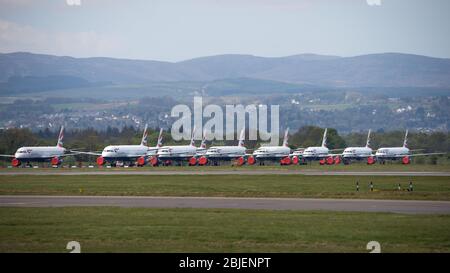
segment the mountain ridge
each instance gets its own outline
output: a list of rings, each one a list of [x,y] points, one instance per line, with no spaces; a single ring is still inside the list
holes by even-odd
[[[91,82],[110,82],[114,84],[133,84],[150,82],[203,81],[211,81],[223,79],[248,78],[277,81],[287,83],[306,84],[335,87],[439,87],[450,88],[450,59],[392,52],[343,57],[328,55],[321,55],[310,53],[293,55],[281,57],[263,57],[245,54],[228,54],[200,57],[178,62],[172,62],[149,60],[123,59],[104,57],[77,58],[69,56],[58,56],[25,52],[15,52],[13,53],[0,53],[0,82],[7,82],[9,78],[14,76],[25,77],[72,76]]]

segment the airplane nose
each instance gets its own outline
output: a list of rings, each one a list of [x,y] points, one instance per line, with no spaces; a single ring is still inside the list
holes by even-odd
[[[27,156],[27,155],[24,151],[20,150],[18,150],[17,152],[16,150],[15,156],[14,154],[15,158],[26,158]]]

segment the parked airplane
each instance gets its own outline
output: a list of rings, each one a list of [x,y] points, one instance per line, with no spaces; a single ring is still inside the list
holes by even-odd
[[[163,139],[162,132],[163,134],[163,130],[161,127],[160,132],[157,141],[157,143],[155,147],[148,147],[147,157],[151,158],[148,160],[152,166],[156,166],[158,165],[158,161],[157,154],[159,149],[162,148],[163,143]]]
[[[322,144],[323,145],[319,146],[308,147],[304,150],[302,155],[305,160],[320,160],[329,157],[329,150],[326,146],[327,136],[327,128],[326,128],[323,135]]]
[[[406,130],[404,141],[402,147],[385,147],[379,148],[376,152],[375,157],[368,157],[368,164],[373,164],[377,161],[384,165],[386,160],[396,160],[401,159],[403,164],[410,164],[410,157],[422,156],[437,155],[441,155],[444,153],[430,153],[412,154],[410,149],[408,147],[408,130]]]
[[[324,132],[324,133],[321,146],[318,146],[308,147],[302,151],[301,150],[297,151],[296,151],[292,154],[294,165],[299,159],[300,154],[303,161],[308,161],[319,160],[319,163],[322,165],[326,164],[330,165],[335,163],[335,159],[334,157],[339,154],[331,154],[329,149],[326,147],[327,143],[327,127]],[[331,151],[336,151],[341,149],[335,149]]]
[[[63,146],[64,130],[64,126],[62,126],[59,134],[58,139],[56,146],[36,146],[22,147],[18,148],[14,155],[0,155],[2,157],[8,157],[12,158],[11,163],[13,167],[17,167],[24,163],[31,166],[31,162],[50,162],[52,166],[59,166],[62,162],[62,158],[66,156],[71,155],[77,154],[77,152],[70,151],[66,150]]]
[[[79,153],[94,155],[99,156],[96,161],[99,166],[105,165],[107,163],[111,163],[111,165],[115,165],[119,162],[129,162],[133,164],[135,161],[137,166],[142,166],[148,163],[149,159],[149,156],[156,154],[157,148],[158,150],[158,145],[155,147],[151,147],[151,148],[147,146],[147,124],[144,129],[143,135],[141,141],[140,145],[110,145],[104,148],[101,153],[89,152],[81,152]],[[158,139],[158,143],[161,137],[162,129],[161,129],[159,138]]]
[[[194,139],[195,127],[192,132],[190,144],[188,145],[180,145],[164,146],[158,149],[157,156],[156,158],[152,159],[152,166],[156,166],[162,163],[165,165],[171,165],[172,161],[176,161],[180,163],[180,164],[184,161],[188,161],[190,165],[197,165],[197,147],[195,147],[195,143]]]
[[[282,146],[262,146],[253,152],[253,155],[248,157],[247,162],[251,165],[255,164],[257,160],[261,164],[259,165],[264,165],[264,161],[269,160],[273,161],[276,160],[276,161],[280,160],[280,165],[290,165],[291,163],[290,153],[291,149],[288,146],[288,137],[289,127],[285,132]]]
[[[335,163],[338,164],[340,163],[340,157],[342,157],[342,160],[344,164],[348,164],[353,160],[357,160],[359,161],[364,160],[373,161],[373,151],[370,147],[370,140],[371,130],[369,130],[367,137],[366,146],[364,147],[349,147],[345,148],[342,154],[342,155],[335,157]]]
[[[205,155],[207,150],[206,147],[206,130],[203,131],[202,141],[200,147],[198,148],[197,149],[196,155],[199,157]]]
[[[157,141],[157,142],[156,146],[152,147],[148,147],[148,149],[147,156],[156,156],[158,151],[162,146],[163,142],[162,133],[163,133],[163,129],[161,127],[159,134]],[[143,145],[147,145],[147,140],[145,140],[145,144]]]
[[[238,146],[215,146],[208,148],[204,156],[200,157],[199,162],[200,165],[206,165],[210,161],[214,165],[219,165],[221,160],[237,160],[237,165],[243,165],[245,162],[246,152],[246,148],[244,147],[245,131],[245,127],[241,131]]]
[[[305,149],[306,148],[298,148],[294,150],[292,154],[290,154],[292,164],[298,164],[301,160],[303,164],[304,162],[305,164],[305,160],[303,158],[303,153]]]

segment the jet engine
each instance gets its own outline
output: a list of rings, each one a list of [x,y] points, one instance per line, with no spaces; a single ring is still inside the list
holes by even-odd
[[[332,156],[328,156],[330,157],[327,157],[326,162],[327,165],[332,165],[334,162],[334,158]]]
[[[60,165],[62,161],[57,157],[53,157],[51,160],[51,164],[52,166],[56,166]]]
[[[291,160],[290,157],[285,157],[280,160],[280,165],[289,165],[291,164]]]
[[[159,162],[157,157],[156,156],[152,156],[150,159],[150,163],[153,167],[158,166]]]
[[[250,165],[254,165],[256,162],[255,158],[253,156],[249,156],[247,160],[247,163]]]
[[[406,156],[402,158],[402,164],[406,164],[404,165],[410,164],[410,158],[407,156]]]
[[[147,161],[145,157],[143,156],[142,156],[138,158],[136,162],[137,166],[141,167],[145,165],[146,165]]]
[[[208,162],[208,161],[207,157],[203,156],[199,158],[198,163],[199,165],[203,166],[207,164]]]
[[[197,165],[197,159],[195,157],[191,157],[189,160],[189,166],[193,166]]]
[[[340,156],[336,156],[334,159],[334,164],[339,165],[341,162],[341,157]]]
[[[21,161],[16,158],[13,158],[11,163],[13,167],[17,167],[21,165]]]
[[[240,158],[237,158],[236,162],[237,166],[241,166],[244,165],[245,161],[243,157],[238,157]]]
[[[101,156],[97,158],[96,161],[97,165],[99,166],[103,166],[106,162],[106,160]]]

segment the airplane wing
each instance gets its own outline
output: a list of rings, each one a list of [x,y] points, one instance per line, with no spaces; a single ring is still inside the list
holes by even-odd
[[[84,154],[88,155],[101,156],[102,154],[98,152],[90,152],[74,151],[69,151],[73,153],[71,154],[67,154],[70,155]]]
[[[82,154],[88,153],[86,152],[77,151],[73,150],[70,150],[69,152],[61,156],[61,157],[72,156]]]
[[[341,153],[330,153],[326,156],[331,157],[329,156],[333,157],[336,156],[340,156],[343,154]]]
[[[412,154],[408,155],[408,157],[423,156],[439,155],[443,155],[447,153],[422,153],[420,154]],[[399,156],[395,156],[401,158],[406,156],[404,155],[397,155]]]
[[[328,150],[333,152],[336,151],[343,151],[344,149],[345,148],[340,148],[338,149],[332,149]]]
[[[6,157],[13,158],[16,156],[12,155],[8,155],[0,154],[0,157]]]

